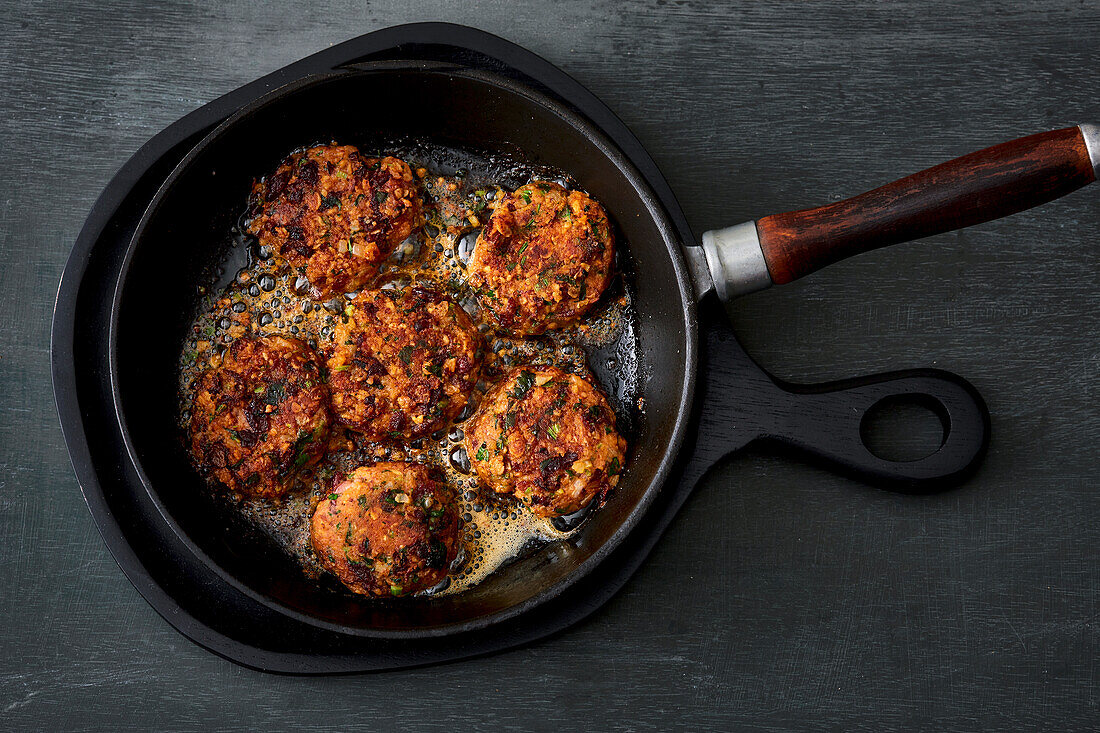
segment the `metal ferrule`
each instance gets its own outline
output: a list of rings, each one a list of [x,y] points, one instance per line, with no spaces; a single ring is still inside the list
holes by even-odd
[[[1091,160],[1096,178],[1100,181],[1100,125],[1088,124],[1081,124],[1079,127]]]
[[[702,237],[702,245],[717,294],[723,302],[736,297],[767,288],[773,284],[760,244],[755,221],[750,221],[727,228],[705,232]]]

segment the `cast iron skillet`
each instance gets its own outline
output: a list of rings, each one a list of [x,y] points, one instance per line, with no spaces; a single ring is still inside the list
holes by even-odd
[[[805,253],[822,252],[821,240],[842,242],[845,252],[902,239],[906,230],[921,236],[1028,206],[1096,177],[1079,132],[985,153],[981,161],[1009,161],[983,176],[956,176],[952,191],[941,186],[951,170],[935,173],[939,188],[917,181],[838,211],[762,219],[756,238],[745,227],[704,235],[710,262],[685,237],[682,216],[644,153],[624,154],[621,130],[616,142],[556,95],[451,53],[445,63],[426,45],[398,63],[366,62],[293,81],[248,104],[197,145],[168,177],[147,210],[123,256],[112,304],[110,339],[111,392],[126,447],[140,481],[173,532],[218,578],[276,613],[349,636],[403,638],[466,633],[532,609],[579,581],[620,543],[656,497],[682,439],[692,403],[697,350],[695,299],[716,287],[725,297],[763,283],[758,260],[781,282],[821,264],[785,254],[799,251],[809,217],[820,240]],[[431,136],[444,142],[482,149],[500,148],[567,170],[606,206],[625,236],[634,270],[640,346],[649,380],[645,387],[646,419],[635,437],[629,467],[613,498],[573,544],[553,546],[500,572],[471,593],[379,607],[319,593],[292,568],[274,565],[257,544],[227,532],[213,513],[195,501],[197,480],[174,444],[175,361],[189,301],[225,232],[238,215],[251,179],[305,140],[334,138],[369,146],[370,136],[397,132]],[[958,481],[977,465],[988,437],[988,419],[979,397],[958,377],[933,371],[888,375],[808,389],[782,385],[755,369],[734,345],[728,356],[739,366],[741,403],[727,429],[735,446],[762,435],[797,445],[859,476],[907,490],[928,490]],[[859,436],[862,415],[881,400],[905,394],[926,396],[945,419],[945,444],[930,457],[903,465],[882,461],[868,452]],[[451,26],[418,26],[424,37],[460,35]],[[399,101],[380,113],[369,101],[380,96]],[[695,267],[687,268],[680,245],[686,244]],[[976,167],[965,160],[956,164],[956,173]]]

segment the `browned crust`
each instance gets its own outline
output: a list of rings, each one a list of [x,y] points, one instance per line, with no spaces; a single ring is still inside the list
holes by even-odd
[[[502,330],[519,335],[532,335],[570,325],[587,312],[599,299],[611,280],[614,254],[613,238],[606,213],[600,204],[581,191],[569,191],[554,183],[534,182],[518,189],[498,202],[478,241],[469,265],[470,282],[481,306],[491,314]]]
[[[435,586],[445,578],[458,553],[459,522],[452,494],[445,484],[433,479],[428,468],[422,465],[389,462],[360,467],[316,506],[311,521],[311,542],[320,563],[355,593],[378,596],[403,596]]]
[[[199,470],[234,491],[258,497],[279,497],[288,491],[298,470],[316,463],[324,455],[329,426],[328,391],[322,379],[318,359],[301,341],[278,336],[248,337],[235,340],[219,365],[209,369],[201,375],[190,411],[190,444],[192,455]]]
[[[377,275],[379,265],[421,222],[421,201],[410,165],[394,157],[366,158],[353,146],[324,145],[293,153],[279,165],[273,174],[255,185],[252,194],[256,215],[249,221],[248,230],[306,276],[311,285],[310,296],[322,300],[363,287]]]
[[[601,391],[587,380],[553,367],[519,367],[510,371],[487,392],[478,411],[465,427],[465,446],[473,468],[481,482],[498,493],[513,494],[540,516],[549,517],[572,513],[584,507],[597,495],[603,495],[616,485],[625,460],[626,442],[615,429],[615,416]]]
[[[346,309],[347,322],[338,324],[326,361],[335,417],[341,424],[354,429],[375,440],[407,440],[429,434],[450,422],[464,407],[480,373],[484,341],[465,311],[442,293],[419,287],[364,291]]]

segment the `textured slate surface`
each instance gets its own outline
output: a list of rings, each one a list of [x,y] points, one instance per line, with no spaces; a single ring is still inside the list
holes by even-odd
[[[708,476],[640,573],[600,612],[564,634],[517,651],[435,668],[360,677],[303,679],[262,675],[221,660],[180,637],[143,602],[111,561],[84,506],[56,423],[48,373],[49,318],[58,276],[84,216],[109,177],[150,135],[209,99],[331,43],[387,25],[420,20],[464,21],[516,41],[563,67],[605,100],[633,128],[663,168],[697,232],[774,212],[834,200],[930,164],[1009,137],[1100,117],[1099,8],[1091,2],[725,4],[670,1],[517,3],[480,0],[422,3],[254,3],[237,1],[221,5],[8,3],[0,18],[0,293],[0,729],[222,728],[529,729],[869,730],[1088,729],[1100,718],[1098,600],[1100,385],[1099,192],[1090,190],[1004,221],[858,258],[800,283],[737,302],[730,313],[749,351],[784,379],[816,381],[893,368],[934,365],[968,376],[989,401],[995,437],[984,469],[963,489],[923,499],[886,494],[770,453],[753,450],[724,462]],[[900,430],[885,437],[896,448],[922,432]]]

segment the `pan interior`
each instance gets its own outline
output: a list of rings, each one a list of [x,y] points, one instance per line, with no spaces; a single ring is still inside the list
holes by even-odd
[[[251,592],[303,617],[352,631],[400,631],[471,627],[549,596],[596,562],[639,514],[656,487],[653,478],[668,457],[685,390],[689,384],[687,308],[663,218],[638,175],[596,132],[555,104],[504,81],[484,74],[405,69],[350,72],[293,86],[243,111],[211,136],[170,177],[137,232],[117,297],[112,357],[120,416],[150,492],[173,524],[215,568]],[[460,594],[380,602],[360,600],[327,589],[304,577],[296,566],[209,500],[178,439],[175,421],[177,398],[176,364],[200,283],[208,282],[211,268],[223,257],[228,232],[236,225],[254,178],[272,170],[288,151],[315,141],[336,140],[368,151],[400,138],[432,139],[442,145],[501,154],[569,172],[578,185],[603,203],[627,246],[621,253],[633,273],[635,322],[643,410],[633,433],[626,471],[607,504],[570,540],[551,544],[496,572],[480,584]]]

